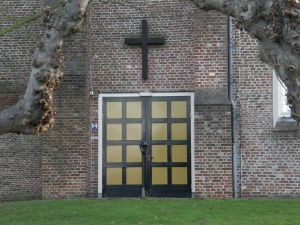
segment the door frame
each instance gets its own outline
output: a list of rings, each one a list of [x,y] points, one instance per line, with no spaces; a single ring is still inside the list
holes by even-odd
[[[98,198],[102,198],[103,186],[102,180],[103,168],[102,160],[103,158],[103,138],[102,134],[103,128],[103,98],[108,97],[125,97],[123,98],[130,97],[170,97],[183,96],[190,97],[190,105],[191,113],[190,117],[191,127],[191,180],[191,187],[192,197],[194,196],[195,190],[195,140],[194,133],[195,135],[194,124],[194,92],[168,92],[162,93],[142,92],[137,93],[99,93],[98,104]]]

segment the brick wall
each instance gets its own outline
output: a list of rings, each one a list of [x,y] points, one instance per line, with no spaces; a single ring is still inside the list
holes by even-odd
[[[86,113],[89,103],[89,97],[85,78],[87,56],[86,25],[81,32],[64,43],[65,55],[65,79],[54,96],[54,110],[57,114],[55,125],[49,133],[39,136],[26,136],[9,134],[0,136],[0,189],[0,201],[13,200],[61,198],[85,196],[87,191],[87,182],[88,160],[90,123]],[[18,29],[1,38],[1,68],[0,73],[1,81],[0,85],[1,99],[0,109],[2,110],[17,102],[18,98],[22,94],[31,70],[31,55],[36,43],[34,39],[38,40],[44,29],[42,21],[38,20],[24,26],[23,30]],[[25,2],[1,2],[0,7],[19,19],[31,15],[40,10],[40,1],[29,0]],[[11,25],[13,21],[1,15],[1,28]],[[46,4],[53,4],[57,0],[47,0]]]
[[[42,193],[41,175],[42,155],[42,141],[40,137],[32,136],[25,136],[19,135],[7,134],[1,136],[0,155],[0,202],[3,201],[28,200],[41,199]]]
[[[230,106],[213,105],[209,106],[202,105],[202,106],[195,106],[195,174],[196,198],[227,198],[232,197],[232,179],[231,140],[231,132],[230,119],[231,117]]]
[[[150,1],[140,6],[143,10],[112,4],[104,4],[97,0],[93,0],[90,4],[85,25],[82,32],[73,37],[64,44],[66,51],[66,76],[54,97],[54,106],[57,113],[55,125],[49,133],[39,136],[20,136],[7,134],[0,137],[0,201],[12,200],[66,198],[90,196],[96,198],[98,190],[98,131],[91,131],[91,122],[98,122],[98,92],[114,93],[195,91],[195,170],[196,198],[227,198],[232,197],[230,106],[227,95],[227,17],[215,12],[204,12],[197,9],[188,1],[171,0],[167,1]],[[257,59],[257,43],[243,32],[234,30],[234,74],[236,81],[234,88],[238,114],[238,174],[239,193],[246,197],[299,197],[300,179],[299,162],[299,132],[273,132],[272,127],[272,70]],[[31,50],[35,45],[35,41],[29,38],[19,29],[1,38],[1,57],[0,110],[4,109],[15,102],[24,89],[30,72]],[[123,38],[141,36],[141,19],[148,19],[148,36],[165,36],[166,44],[159,46],[149,46],[148,56],[149,68],[149,80],[141,80],[141,46],[125,46]],[[18,18],[29,15],[38,10],[38,2],[30,0],[25,3],[19,3],[17,8],[13,2],[0,3],[0,7],[10,12]],[[39,20],[24,27],[31,36],[38,39],[42,32],[42,24]],[[0,16],[3,22],[1,26],[12,24],[11,20]],[[56,0],[48,0],[49,5]]]
[[[90,67],[92,79],[92,88],[97,92],[125,92],[148,91],[180,91],[193,90],[194,78],[193,51],[193,19],[189,16],[180,14],[183,7],[189,13],[191,5],[187,4],[182,6],[182,2],[174,1],[174,5],[166,2],[154,2],[150,9],[144,13],[131,7],[126,7],[114,4],[104,4],[99,1],[94,1],[90,3],[91,5],[91,10],[90,14],[92,18],[91,31]],[[148,22],[148,36],[164,36],[167,44],[158,46],[149,46],[148,56],[149,64],[149,79],[145,81],[141,79],[141,46],[128,46],[124,44],[124,38],[141,36],[141,22],[143,18],[147,18]],[[166,10],[166,13],[153,17],[152,11],[155,7],[161,10]],[[172,12],[174,17],[169,17]],[[173,8],[168,8],[171,4]]]
[[[238,180],[240,187],[240,194],[245,197],[290,197],[299,198],[300,182],[299,160],[300,156],[300,145],[299,132],[277,132],[273,131],[273,104],[272,69],[258,60],[258,46],[256,41],[248,36],[245,32],[234,30],[234,43],[236,47],[234,49],[234,74],[236,81],[235,88],[235,92],[238,114],[239,117],[237,122],[238,130],[238,159],[241,159],[238,166]]]
[[[91,78],[91,88],[95,93],[102,92],[110,93],[131,92],[145,92],[190,91],[194,89],[193,31],[193,19],[190,17],[193,10],[191,3],[175,1],[170,2],[166,1],[160,2],[155,1],[139,5],[144,9],[144,13],[132,7],[126,7],[115,4],[104,4],[97,0],[90,3],[90,49],[89,53],[90,65],[89,71]],[[146,81],[141,79],[141,73],[142,69],[141,65],[142,55],[141,46],[128,46],[124,44],[124,38],[141,36],[142,33],[141,24],[142,19],[148,19],[148,35],[154,37],[163,36],[166,40],[165,45],[148,47],[148,55],[149,77]],[[91,193],[95,196],[98,192],[98,132],[92,132],[91,155]],[[98,102],[97,95],[91,99],[91,120],[98,123]]]
[[[90,101],[87,71],[87,36],[87,27],[85,22],[80,33],[68,39],[64,42],[63,47],[65,54],[65,64],[64,73],[66,75],[58,89],[54,94],[54,111],[56,112],[55,123],[49,133],[44,135],[44,143],[42,173],[42,199],[72,198],[84,197],[88,194],[89,179],[89,149],[91,124],[89,118],[89,103]]]
[[[0,201],[26,200],[41,199],[42,193],[41,175],[42,153],[42,138],[35,136],[29,136],[10,134],[0,135]],[[23,29],[17,29],[1,37],[1,42],[0,49],[1,53],[0,58],[0,64],[1,68],[0,73],[0,109],[1,111],[17,102],[20,95],[24,92],[30,72],[30,66],[32,50],[35,44],[34,39],[38,38],[40,34],[39,30],[41,21],[39,20],[29,25],[25,25]],[[0,6],[2,10],[19,20],[25,17],[33,14],[39,10],[37,1],[31,0],[24,2],[19,1],[17,6],[15,1],[1,1]],[[1,14],[0,17],[1,21],[0,28],[2,30],[8,26],[14,24],[13,20]]]
[[[90,29],[90,64],[91,87],[94,92],[116,93],[125,92],[159,92],[196,91],[197,118],[195,122],[196,142],[196,197],[214,198],[219,197],[226,198],[232,196],[231,185],[232,180],[231,176],[230,127],[230,109],[227,97],[227,58],[226,18],[218,13],[199,12],[190,2],[174,1],[153,2],[149,1],[151,7],[143,9],[143,13],[131,7],[126,7],[113,4],[103,4],[98,1],[92,1],[90,5],[90,14],[91,18]],[[141,79],[141,46],[128,46],[124,44],[124,38],[141,36],[141,19],[148,19],[148,36],[164,36],[167,42],[160,46],[149,46],[148,51],[149,77],[146,81]],[[91,187],[91,193],[97,193],[98,157],[97,132],[92,132],[91,173],[92,180]],[[98,121],[98,100],[94,96],[91,103],[91,115],[92,121]],[[211,133],[205,133],[202,127],[208,124],[214,124]],[[220,172],[216,172],[218,166],[222,168]],[[208,112],[209,116],[201,115]]]
[[[57,112],[55,124],[49,133],[44,135],[43,149],[42,180],[43,194],[42,192],[43,199],[64,198],[85,197],[86,192],[87,154],[88,148],[87,150],[86,134],[87,134],[85,105],[86,107],[85,94],[85,76],[75,76],[67,75],[63,81],[59,89],[54,96],[55,101],[53,110]]]
[[[194,21],[194,46],[195,78],[195,92],[196,90],[195,107],[195,180],[196,192],[195,194],[197,198],[228,198],[232,197],[232,187],[231,132],[231,108],[228,100],[227,81],[227,35],[226,16],[216,12],[203,12],[196,10]]]

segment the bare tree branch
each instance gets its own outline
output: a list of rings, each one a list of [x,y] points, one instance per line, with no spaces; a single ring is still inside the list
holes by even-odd
[[[37,13],[20,21],[17,20],[3,11],[4,10],[0,9],[0,12],[4,15],[12,19],[16,22],[14,25],[10,26],[5,29],[1,31],[0,32],[0,37],[5,35],[5,34],[23,26],[23,25],[31,22],[39,18],[45,14],[45,9],[44,9]],[[62,5],[63,0],[61,0],[59,1],[48,9],[46,10],[51,10],[49,11],[56,9],[61,3]]]
[[[64,57],[62,51],[62,44],[65,39],[79,31],[84,17],[86,8],[89,0],[64,0],[57,9],[50,14],[47,23],[48,25],[45,31],[45,35],[40,42],[33,55],[32,64],[32,69],[26,92],[16,105],[0,113],[0,134],[8,133],[29,134],[44,132],[54,123],[54,113],[52,109],[53,102],[52,97],[53,90],[55,90],[63,76],[63,72],[62,69],[64,61]]]

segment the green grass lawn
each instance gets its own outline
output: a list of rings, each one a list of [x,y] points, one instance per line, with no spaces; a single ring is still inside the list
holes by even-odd
[[[113,225],[120,224],[125,225],[127,224],[131,225],[178,224],[235,225],[240,225],[247,224],[251,225],[258,224],[282,225],[287,224],[296,225],[300,224],[300,200],[204,200],[182,199],[104,199],[102,200],[67,200],[45,201],[0,203],[0,224],[6,225],[21,224],[57,225],[62,224],[91,224],[104,225],[108,224]]]

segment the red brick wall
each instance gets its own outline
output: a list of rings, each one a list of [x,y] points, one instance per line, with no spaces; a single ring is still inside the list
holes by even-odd
[[[55,124],[49,133],[44,135],[43,149],[42,178],[42,195],[43,199],[66,198],[85,197],[87,186],[86,188],[87,162],[88,149],[86,137],[88,133],[86,122],[86,113],[85,109],[86,105],[85,96],[85,76],[72,76],[70,75],[65,78],[55,96],[54,110],[57,112]]]
[[[91,35],[90,63],[91,67],[92,85],[93,90],[97,92],[125,92],[148,91],[182,91],[193,90],[194,86],[193,43],[193,19],[189,16],[169,17],[168,8],[162,8],[168,11],[156,17],[148,17],[149,13],[142,14],[131,7],[126,7],[114,4],[104,4],[94,0],[91,4],[91,11],[90,15],[92,16]],[[148,22],[148,36],[164,36],[167,44],[159,46],[149,46],[148,50],[149,70],[149,79],[145,81],[141,79],[141,46],[128,46],[124,44],[124,38],[141,36],[141,22],[143,18],[147,18]],[[172,9],[174,14],[180,13],[182,8],[190,10],[191,5],[187,3],[186,5],[175,1]],[[155,2],[153,7],[166,7],[163,2]]]
[[[66,77],[54,97],[54,106],[57,113],[55,125],[49,133],[39,136],[20,136],[8,134],[0,137],[0,201],[24,199],[42,199],[81,197],[85,196],[96,197],[98,192],[98,132],[91,131],[91,122],[98,122],[98,92],[115,93],[148,91],[157,92],[195,91],[195,181],[197,198],[232,198],[232,173],[230,115],[230,106],[227,95],[227,17],[215,12],[204,12],[197,9],[188,1],[153,1],[142,5],[143,12],[131,7],[126,7],[114,4],[103,4],[96,0],[90,3],[86,24],[82,32],[69,40],[63,45],[66,50]],[[242,32],[234,30],[234,76],[236,80],[234,91],[238,114],[238,176],[239,192],[245,197],[299,197],[300,179],[299,162],[299,132],[272,132],[272,70],[257,59],[257,43]],[[31,50],[36,44],[19,29],[1,38],[0,51],[5,52],[6,57],[1,56],[0,89],[4,84],[21,84],[15,89],[1,89],[0,106],[1,110],[14,103],[27,81],[30,72]],[[145,81],[141,79],[141,46],[125,46],[123,38],[141,36],[141,19],[148,19],[148,36],[164,36],[167,44],[160,46],[149,46],[149,79]],[[0,3],[0,7],[10,12],[20,18],[39,10],[37,1],[30,0],[15,6],[13,2]],[[39,20],[23,28],[37,39],[42,33],[42,24]],[[1,16],[3,27],[12,24],[11,20]],[[95,92],[91,97],[90,91]]]
[[[0,202],[3,201],[28,200],[41,199],[42,195],[41,171],[42,161],[42,140],[40,137],[32,136],[26,136],[10,134],[1,135],[0,144]]]
[[[195,175],[196,197],[201,198],[227,198],[232,197],[232,181],[231,138],[231,125],[230,121],[231,113],[231,108],[228,100],[227,81],[227,28],[226,24],[227,20],[226,16],[220,14],[215,12],[202,12],[197,10],[195,14],[194,23],[194,46],[195,78],[196,103],[195,110]]]
[[[90,62],[91,88],[96,92],[114,93],[127,92],[141,92],[145,91],[156,92],[197,91],[196,101],[197,109],[197,119],[195,123],[196,141],[196,197],[202,197],[213,198],[220,197],[224,198],[232,196],[231,185],[232,180],[231,176],[230,127],[230,109],[227,97],[227,59],[226,17],[216,13],[199,12],[188,0],[185,4],[181,1],[159,2],[153,1],[153,5],[143,13],[130,7],[106,4],[102,4],[98,1],[92,1],[90,7],[91,22],[90,27]],[[124,44],[124,38],[141,36],[141,19],[148,19],[148,36],[164,36],[167,44],[160,46],[150,46],[148,50],[149,78],[145,81],[141,79],[141,46],[128,46]],[[93,181],[91,185],[91,193],[97,193],[98,157],[97,132],[92,132],[92,170],[91,177]],[[92,99],[92,121],[98,121],[98,101],[96,97]],[[214,124],[211,132],[205,133],[202,127],[208,124]],[[221,169],[220,172],[216,172],[218,165]],[[209,114],[203,117],[202,113]]]
[[[54,94],[54,111],[56,112],[55,123],[49,134],[44,135],[44,144],[42,174],[42,199],[69,198],[86,197],[89,190],[89,180],[90,168],[89,164],[90,150],[90,134],[91,126],[89,118],[89,106],[90,102],[89,89],[89,76],[86,76],[87,72],[87,64],[88,60],[87,51],[88,46],[87,39],[87,26],[85,21],[80,33],[77,34],[66,40],[63,45],[63,49],[66,57],[64,72],[66,75],[58,89]]]
[[[219,90],[227,89],[227,24],[227,17],[218,13],[213,11],[207,12],[196,10],[194,17],[194,50],[193,50],[195,66],[195,88],[202,90],[200,91],[206,90],[212,92],[221,91]]]
[[[234,75],[236,80],[235,87],[235,93],[238,113],[239,117],[237,122],[238,128],[238,159],[242,158],[242,167],[238,166],[238,181],[242,188],[242,196],[247,197],[300,197],[300,173],[298,160],[300,157],[300,145],[299,132],[273,132],[273,104],[272,69],[258,60],[258,47],[256,41],[243,32],[234,30],[234,43],[236,46],[234,49]]]
[[[223,106],[214,105],[210,106],[196,106],[195,109],[195,175],[196,197],[201,198],[225,198],[232,197],[232,183],[231,136],[230,116],[231,118],[230,106]]]
[[[26,200],[41,199],[42,193],[41,177],[42,151],[42,138],[35,136],[27,136],[11,134],[0,135],[0,201]],[[24,92],[30,72],[31,51],[35,43],[33,39],[39,37],[39,27],[41,20],[29,25],[24,25],[23,30],[17,29],[1,37],[0,52],[1,50],[0,63],[0,109],[1,111],[17,102],[20,95]],[[19,2],[17,7],[14,1],[0,1],[0,8],[18,20],[37,12],[38,1],[30,0],[29,1]],[[14,23],[14,21],[0,14],[1,24],[1,30]],[[27,37],[25,32],[31,36],[31,39]]]
[[[57,113],[55,125],[49,133],[38,136],[20,136],[9,134],[0,136],[0,201],[11,200],[61,198],[85,196],[87,192],[87,174],[89,170],[88,160],[90,123],[87,111],[89,104],[88,86],[86,79],[87,43],[86,38],[85,25],[81,33],[64,43],[65,55],[65,72],[66,76],[54,97],[54,109]],[[32,50],[36,44],[32,37],[38,40],[44,29],[42,18],[23,27],[31,37],[30,39],[23,30],[17,29],[1,38],[0,50],[6,55],[1,55],[0,85],[1,99],[0,110],[4,109],[15,103],[22,92],[30,74]],[[19,19],[26,17],[40,10],[40,2],[32,0],[16,4],[16,2],[1,2],[0,7]],[[2,16],[1,17],[3,27],[12,24],[12,20]],[[45,2],[51,4],[56,1],[49,0]]]

